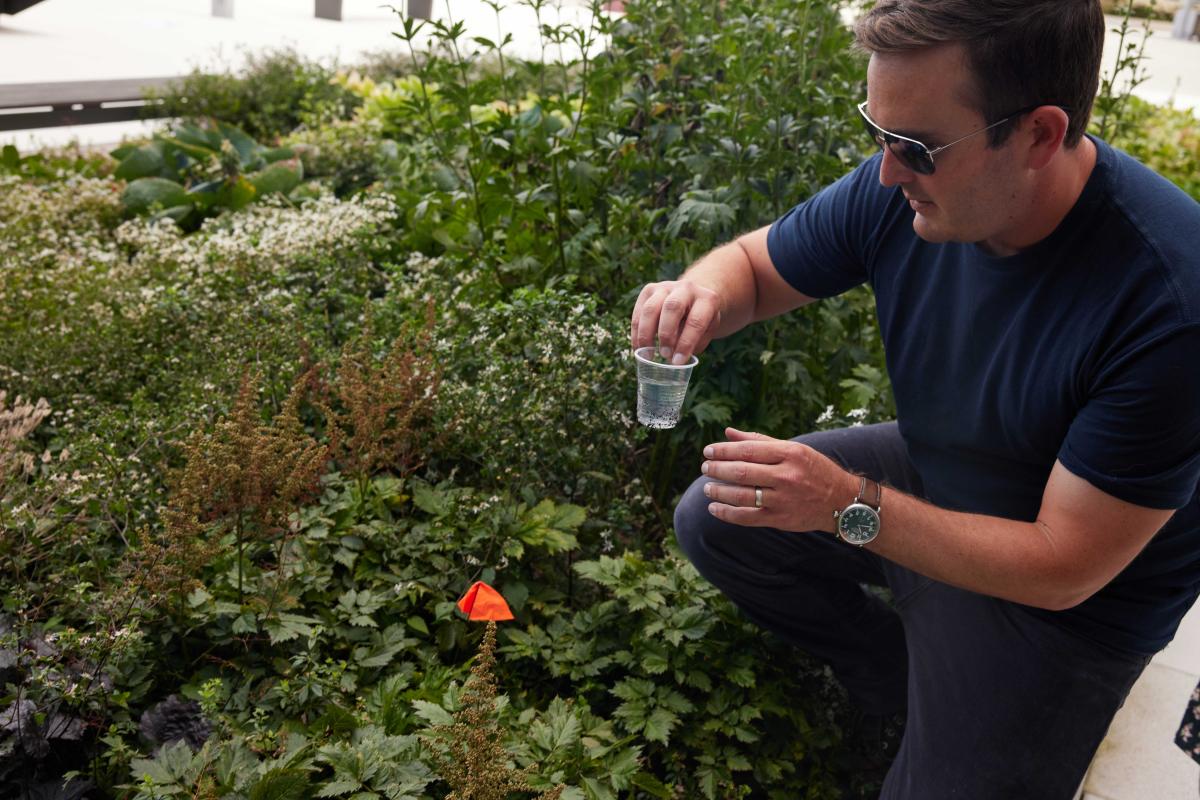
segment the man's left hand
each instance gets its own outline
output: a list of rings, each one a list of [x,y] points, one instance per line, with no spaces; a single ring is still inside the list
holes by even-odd
[[[775,439],[762,434],[727,428],[725,432],[729,441],[705,446],[702,472],[714,481],[706,485],[705,494],[711,501],[709,511],[720,520],[737,525],[751,527],[770,527],[794,532],[818,530],[833,533],[834,527],[833,510],[843,508],[852,500],[858,487],[858,481],[840,466],[809,446],[792,441]],[[756,507],[756,489],[761,490],[761,507]]]

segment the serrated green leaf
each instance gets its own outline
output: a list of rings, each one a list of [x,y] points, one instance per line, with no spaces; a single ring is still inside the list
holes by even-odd
[[[413,707],[416,714],[430,724],[436,726],[448,726],[454,724],[454,719],[451,714],[439,705],[425,700],[413,700]]]
[[[656,708],[646,719],[644,724],[643,733],[646,739],[666,745],[668,741],[672,730],[680,719],[673,713],[664,708]]]
[[[413,488],[412,498],[414,504],[420,509],[433,516],[438,517],[445,515],[450,509],[449,496],[445,493],[437,490],[425,483],[415,482]]]
[[[276,644],[294,639],[300,636],[310,637],[313,633],[312,625],[318,625],[320,621],[314,618],[291,614],[282,613],[265,621],[264,625],[272,644]]]
[[[610,788],[602,783],[597,779],[589,777],[584,777],[582,781],[582,786],[588,800],[615,800],[615,796]]]
[[[272,769],[263,774],[248,792],[248,800],[305,800],[309,792],[309,782],[307,774],[303,771],[296,769]]]
[[[631,784],[655,797],[663,800],[671,800],[675,795],[671,789],[651,775],[643,772],[639,772],[632,777]]]
[[[338,797],[359,789],[362,785],[361,781],[353,779],[341,778],[332,780],[320,787],[316,793],[316,797]]]
[[[642,659],[642,667],[648,674],[655,675],[664,673],[668,668],[669,664],[666,650],[660,646],[652,646]]]

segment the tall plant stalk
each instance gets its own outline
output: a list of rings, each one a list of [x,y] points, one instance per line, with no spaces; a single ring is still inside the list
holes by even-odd
[[[1137,87],[1146,81],[1148,76],[1143,66],[1147,41],[1152,34],[1148,19],[1142,22],[1142,36],[1139,42],[1129,41],[1134,7],[1134,0],[1129,0],[1123,12],[1121,25],[1113,31],[1118,32],[1117,60],[1111,73],[1103,76],[1096,104],[1100,111],[1100,117],[1096,124],[1097,137],[1108,141],[1118,136],[1129,123],[1126,117],[1129,98]],[[1129,73],[1125,84],[1118,89],[1118,82],[1122,73]]]

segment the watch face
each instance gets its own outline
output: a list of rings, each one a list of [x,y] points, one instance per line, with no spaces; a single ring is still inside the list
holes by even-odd
[[[872,541],[878,533],[880,525],[879,514],[872,508],[863,504],[855,503],[844,510],[839,517],[838,524],[839,533],[844,540],[852,544],[861,545]]]

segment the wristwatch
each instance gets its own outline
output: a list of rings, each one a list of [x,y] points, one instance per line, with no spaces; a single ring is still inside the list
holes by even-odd
[[[882,485],[873,481],[875,488],[875,506],[870,505],[865,502],[867,479],[864,475],[858,494],[853,502],[840,511],[834,509],[833,513],[837,535],[844,541],[860,547],[874,540],[879,533],[881,521],[880,516],[882,501]]]

